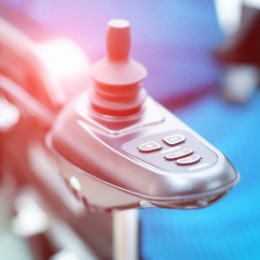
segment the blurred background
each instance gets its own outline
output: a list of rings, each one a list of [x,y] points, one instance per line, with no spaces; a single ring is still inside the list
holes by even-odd
[[[0,17],[7,20],[36,41],[40,42],[49,34],[64,36],[72,40],[81,47],[90,64],[105,56],[105,35],[107,21],[114,18],[122,18],[130,21],[132,28],[132,57],[146,66],[149,73],[144,85],[150,95],[165,106],[225,154],[241,174],[241,181],[222,202],[206,209],[189,211],[158,209],[138,210],[140,227],[139,240],[139,254],[142,259],[260,259],[260,206],[258,200],[260,194],[259,159],[260,139],[258,135],[260,127],[260,94],[258,90],[259,85],[260,43],[260,1],[246,1],[238,0],[226,1],[222,0],[148,1],[113,1],[63,0],[50,1],[46,0],[0,0]],[[28,246],[10,232],[8,217],[8,201],[2,199],[0,213],[0,259],[32,259]]]

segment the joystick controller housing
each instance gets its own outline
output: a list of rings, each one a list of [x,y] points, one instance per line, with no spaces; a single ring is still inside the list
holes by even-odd
[[[208,206],[222,198],[239,180],[239,175],[232,165],[224,155],[176,117],[148,96],[142,86],[142,82],[147,74],[146,69],[140,64],[129,58],[129,53],[131,40],[129,22],[122,20],[113,20],[108,23],[107,36],[107,57],[92,66],[90,73],[93,82],[89,90],[63,109],[47,139],[48,146],[54,151],[61,166],[63,177],[78,198],[84,202],[87,207],[108,210],[115,208],[153,207],[155,206],[171,208],[199,208]]]

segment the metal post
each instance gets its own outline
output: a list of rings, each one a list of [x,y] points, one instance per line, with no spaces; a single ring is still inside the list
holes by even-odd
[[[112,214],[113,214],[113,252],[115,260],[137,260],[138,258],[138,210],[129,210],[119,211],[115,210]]]

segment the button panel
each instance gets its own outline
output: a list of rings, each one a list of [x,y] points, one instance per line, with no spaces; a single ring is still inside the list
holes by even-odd
[[[188,131],[180,130],[173,130],[141,138],[137,138],[124,144],[122,147],[123,152],[125,152],[149,164],[171,172],[183,172],[196,171],[196,169],[203,169],[209,167],[214,164],[217,160],[216,154],[204,145],[190,133]],[[201,165],[201,167],[191,167],[189,166]]]

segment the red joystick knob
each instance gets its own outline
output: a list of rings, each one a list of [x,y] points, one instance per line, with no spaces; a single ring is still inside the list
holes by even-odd
[[[107,36],[107,57],[99,61],[92,66],[90,70],[90,75],[94,82],[93,86],[90,90],[90,99],[91,105],[97,112],[108,115],[117,116],[127,116],[136,113],[141,110],[146,94],[145,90],[142,88],[141,83],[147,75],[147,72],[144,66],[129,58],[129,54],[131,42],[130,29],[130,24],[128,21],[116,19],[118,20],[112,20],[108,23]]]
[[[128,21],[122,20],[112,20],[108,23],[107,38],[107,52],[108,58],[114,60],[123,61],[128,60],[131,42],[130,28],[130,24]]]

